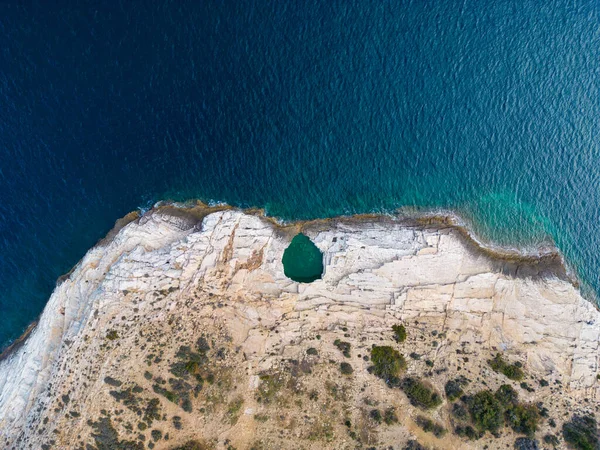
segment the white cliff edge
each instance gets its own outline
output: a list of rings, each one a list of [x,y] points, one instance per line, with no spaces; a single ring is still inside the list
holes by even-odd
[[[263,368],[268,364],[265,347],[277,348],[284,354],[286,344],[301,341],[304,333],[328,327],[334,320],[378,325],[394,320],[435,324],[446,339],[456,343],[482,343],[483,347],[522,356],[529,371],[560,377],[563,386],[574,396],[598,399],[598,344],[600,336],[600,312],[570,283],[550,273],[521,275],[515,262],[514,271],[480,252],[469,249],[460,233],[450,227],[419,227],[388,221],[334,222],[303,230],[324,253],[324,277],[310,284],[297,284],[284,276],[281,257],[292,236],[264,218],[234,210],[216,211],[200,222],[155,210],[122,228],[111,241],[91,249],[64,282],[54,290],[37,325],[22,345],[0,362],[0,442],[11,445],[17,440],[35,442],[26,429],[39,421],[41,412],[50,401],[49,383],[60,384],[73,375],[65,374],[64,365],[84,356],[77,352],[85,334],[99,340],[108,327],[105,316],[118,317],[133,309],[128,293],[134,292],[147,299],[136,305],[142,315],[151,291],[168,291],[174,300],[163,307],[176,308],[176,300],[197,289],[232,298],[243,296],[250,305],[244,310],[248,320],[257,312],[251,308],[252,298],[270,301],[275,316],[279,307],[291,314],[285,331],[266,340],[249,332],[238,339],[247,346],[256,345],[264,350],[249,362]],[[454,358],[453,347],[442,345],[435,351],[438,358]]]

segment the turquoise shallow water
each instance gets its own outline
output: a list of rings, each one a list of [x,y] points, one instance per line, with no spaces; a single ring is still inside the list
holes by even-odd
[[[42,310],[58,276],[68,271],[120,216],[161,199],[183,200],[193,198],[266,208],[269,214],[291,220],[367,212],[389,212],[401,207],[456,210],[483,239],[506,245],[532,248],[553,240],[594,293],[600,289],[598,182],[600,171],[599,131],[600,19],[597,1],[418,1],[246,2],[162,2],[83,2],[63,8],[44,2],[2,2],[0,10],[0,344],[15,338]]]

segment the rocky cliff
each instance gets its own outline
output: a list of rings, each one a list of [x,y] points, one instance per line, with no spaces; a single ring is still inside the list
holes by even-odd
[[[24,342],[0,361],[0,447],[5,448],[158,448],[316,448],[484,448],[542,444],[564,446],[562,429],[573,417],[594,420],[598,405],[598,349],[600,314],[565,276],[555,258],[537,259],[493,255],[477,247],[455,226],[407,222],[379,216],[279,225],[257,214],[225,208],[198,208],[159,207],[140,217],[131,217],[91,250],[56,288],[36,326]],[[307,285],[286,279],[280,258],[293,236],[301,230],[324,252],[324,277]],[[481,422],[474,405],[483,391],[500,400],[497,427]],[[508,403],[497,395],[501,385],[509,385],[514,398]],[[393,364],[383,369],[377,349],[387,349]]]

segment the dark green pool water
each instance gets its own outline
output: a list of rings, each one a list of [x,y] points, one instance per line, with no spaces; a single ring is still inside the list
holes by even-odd
[[[308,283],[321,278],[323,271],[322,253],[314,243],[305,235],[301,233],[295,236],[284,252],[282,259],[285,275],[291,279],[298,282]]]

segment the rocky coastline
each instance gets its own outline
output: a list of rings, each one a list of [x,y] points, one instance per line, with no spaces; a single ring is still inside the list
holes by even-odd
[[[453,218],[400,219],[371,215],[283,224],[263,216],[260,211],[242,211],[223,205],[212,207],[200,204],[183,208],[163,204],[144,214],[129,214],[59,282],[35,328],[0,361],[0,442],[3,448],[183,448],[191,442],[199,448],[402,448],[414,441],[431,448],[500,448],[522,439],[538,441],[553,435],[562,446],[561,430],[576,413],[587,418],[596,416],[599,398],[598,343],[600,336],[600,311],[582,296],[556,250],[533,256],[482,248]],[[541,404],[536,430],[523,434],[506,423],[500,432],[478,428],[473,419],[452,414],[458,401],[447,394],[448,383],[459,379],[466,409],[470,396],[509,384],[526,404]],[[324,277],[309,284],[298,284],[285,277],[280,256],[296,233],[306,233],[323,253]],[[373,348],[391,347],[404,357],[403,384],[381,379],[373,369]],[[415,405],[406,388],[406,380],[420,380],[442,399],[433,409]],[[443,439],[423,426],[424,417],[446,430]],[[508,378],[502,368],[514,365],[524,372],[520,380]],[[391,329],[402,324],[407,337],[400,341]],[[479,432],[475,440],[459,432],[469,427]],[[505,366],[492,363],[500,356]]]

